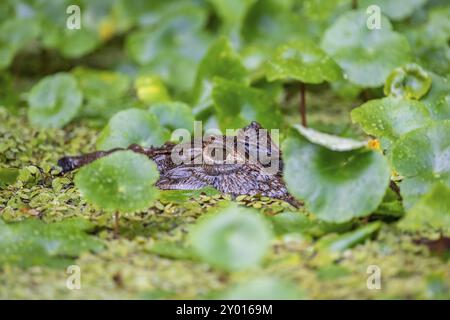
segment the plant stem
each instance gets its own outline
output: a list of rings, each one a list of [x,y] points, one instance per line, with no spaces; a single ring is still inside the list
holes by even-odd
[[[358,0],[352,0],[352,9],[354,10],[358,9]]]
[[[119,236],[120,227],[119,224],[119,213],[117,210],[114,215],[114,238],[118,238]]]
[[[306,111],[305,89],[305,85],[302,81],[300,84],[300,112],[302,125],[306,127],[307,126]]]

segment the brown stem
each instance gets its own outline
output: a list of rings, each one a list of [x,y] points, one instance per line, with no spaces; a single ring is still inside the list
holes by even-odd
[[[302,125],[306,127],[307,125],[306,112],[306,108],[305,89],[305,85],[302,81],[300,84],[300,112]]]
[[[352,0],[352,9],[355,10],[358,8],[358,0]]]
[[[119,238],[120,231],[119,218],[119,213],[117,210],[114,214],[114,238]]]

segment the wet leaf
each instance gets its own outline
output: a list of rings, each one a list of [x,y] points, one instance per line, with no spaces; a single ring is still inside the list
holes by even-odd
[[[400,184],[401,193],[404,200],[405,209],[410,209],[413,205],[423,195],[429,192],[435,183],[440,182],[450,186],[450,121],[441,121],[435,122],[425,127],[417,129],[406,134],[399,139],[392,147],[392,164],[394,168],[403,178]]]
[[[284,177],[289,191],[297,198],[305,201],[307,206],[318,218],[332,222],[344,222],[356,217],[366,216],[373,212],[381,202],[389,182],[390,170],[386,160],[380,153],[362,148],[348,151],[335,151],[320,145],[311,142],[298,134],[285,140],[283,144],[285,166],[284,171]]]
[[[131,151],[119,151],[99,159],[80,169],[75,176],[75,184],[80,191],[82,195],[89,203],[93,204],[106,211],[132,212],[146,209],[157,196],[158,192],[154,185],[159,177],[158,171],[154,162],[144,155],[135,153]]]
[[[391,70],[409,61],[410,57],[410,49],[406,38],[392,30],[392,26],[388,19],[381,17],[381,28],[372,30],[367,27],[367,21],[368,17],[365,10],[347,12],[337,19],[334,24],[327,29],[322,39],[321,47],[337,62],[344,72],[344,78],[348,78],[350,82],[363,87],[377,87],[383,85]]]
[[[324,52],[311,41],[307,40],[300,40],[290,42],[277,48],[272,58],[267,62],[265,70],[268,81],[281,80],[295,80],[306,83],[318,84],[327,81],[331,82],[339,79],[341,75],[339,66]]]
[[[430,89],[432,80],[430,76],[423,68],[416,64],[411,63],[393,70],[387,79],[384,88],[384,92],[386,95],[390,95],[394,97],[401,97],[407,99],[415,99],[417,100],[424,96]]]
[[[381,99],[371,100],[365,103],[351,112],[352,120],[360,125],[366,133],[376,137],[386,139],[389,145],[397,140],[400,136],[413,130],[424,126],[432,121],[430,114],[424,104],[418,101],[408,100],[398,98],[389,97]]]

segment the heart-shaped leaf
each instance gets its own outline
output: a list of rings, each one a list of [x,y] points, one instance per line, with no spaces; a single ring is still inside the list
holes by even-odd
[[[437,182],[441,182],[450,186],[450,121],[446,120],[433,123],[425,127],[417,129],[406,134],[399,139],[392,147],[391,152],[392,164],[394,168],[403,178],[400,186],[405,208],[408,209],[423,195],[430,191],[431,187]]]
[[[28,97],[28,105],[29,103],[28,115],[29,119],[33,125],[46,128],[56,128],[61,127],[68,123],[76,116],[78,111],[81,106],[83,96],[78,87],[77,81],[72,75],[65,73],[60,73],[46,77],[41,80],[32,88]]]
[[[119,112],[111,118],[107,126],[102,131],[97,141],[97,149],[102,150],[106,150],[120,147],[125,148],[132,144],[137,144],[146,147],[162,145],[169,137],[169,132],[160,123],[158,119],[155,115],[143,110],[133,108]]]
[[[402,97],[406,99],[415,99],[417,100],[424,96],[430,89],[432,80],[430,76],[423,68],[416,64],[411,63],[395,69],[394,69],[388,77],[384,87],[384,94],[396,97]]]
[[[305,201],[309,209],[320,219],[333,222],[344,222],[356,217],[366,216],[373,212],[381,202],[389,182],[390,170],[386,160],[380,153],[362,148],[346,151],[334,151],[321,145],[315,144],[297,134],[284,141],[283,148],[285,165],[284,170],[284,177],[289,191],[297,198]]]
[[[0,218],[0,233],[2,236],[2,241],[0,241],[0,249],[2,253],[0,256],[0,265],[17,265],[21,267],[27,267],[44,265],[52,267],[61,268],[67,267],[81,253],[85,251],[100,251],[103,247],[102,243],[98,240],[85,233],[92,229],[92,225],[87,221],[83,219],[69,219],[49,224],[44,223],[38,220],[29,220],[18,223],[5,223]]]
[[[190,232],[190,241],[198,256],[208,263],[218,268],[230,271],[245,269],[258,265],[266,254],[270,245],[271,234],[270,229],[266,221],[256,210],[248,209],[231,204],[230,206],[215,214],[212,214],[199,221]]]
[[[353,122],[358,123],[366,133],[381,138],[386,139],[388,144],[394,142],[402,135],[408,132],[426,125],[432,121],[428,110],[422,102],[411,100],[407,100],[399,98],[387,97],[387,98],[372,100],[351,111],[351,115]]]
[[[331,82],[340,79],[340,68],[322,49],[318,47],[312,42],[308,40],[303,40],[299,41],[292,41],[277,48],[274,55],[266,64],[265,70],[268,81],[281,80],[297,80],[306,83],[318,84],[327,81]]]
[[[132,212],[146,209],[157,196],[158,191],[154,185],[159,177],[159,173],[154,162],[144,155],[135,153],[131,151],[117,151],[107,156],[94,161],[90,164],[83,167],[78,171],[75,177],[75,184],[80,191],[82,195],[89,203],[93,204],[106,211]]]
[[[257,121],[265,128],[269,129],[274,128],[279,128],[281,120],[280,110],[276,108],[272,99],[265,91],[249,87],[240,83],[219,79],[214,80],[214,88],[212,93],[212,97],[217,117],[222,130],[242,128],[252,121]]]
[[[368,17],[365,10],[359,10],[345,13],[339,18],[335,22],[325,33],[322,40],[321,47],[337,62],[344,72],[344,77],[357,85],[364,87],[377,87],[383,85],[391,70],[409,61],[410,57],[410,49],[406,38],[392,30],[392,26],[388,19],[382,16],[380,20],[381,28],[372,30],[368,28],[367,23]]]

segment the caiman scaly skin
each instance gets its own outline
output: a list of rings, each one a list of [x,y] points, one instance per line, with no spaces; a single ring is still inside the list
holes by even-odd
[[[145,148],[135,144],[131,145],[127,148],[118,148],[106,151],[99,151],[78,156],[69,156],[61,158],[58,162],[64,173],[77,169],[99,158],[120,150],[128,150],[146,155],[155,162],[160,173],[160,177],[156,184],[158,188],[165,190],[194,190],[209,186],[213,187],[223,193],[235,197],[241,195],[260,195],[283,200],[297,207],[301,204],[289,194],[282,177],[283,163],[281,157],[281,152],[272,141],[270,134],[264,144],[257,139],[257,143],[249,143],[245,136],[241,133],[257,131],[263,129],[257,122],[253,122],[229,140],[235,148],[231,148],[231,152],[226,150],[226,136],[213,135],[201,140],[177,144],[169,142],[159,147]],[[266,166],[257,161],[249,161],[249,152],[262,152],[270,156],[277,166],[275,172],[267,172]],[[215,152],[213,150],[222,149],[225,159],[195,162],[196,157],[207,157]],[[184,157],[192,161],[179,164],[174,162],[172,157],[173,151],[184,149],[188,151]],[[238,143],[245,147],[241,149],[237,148]]]

